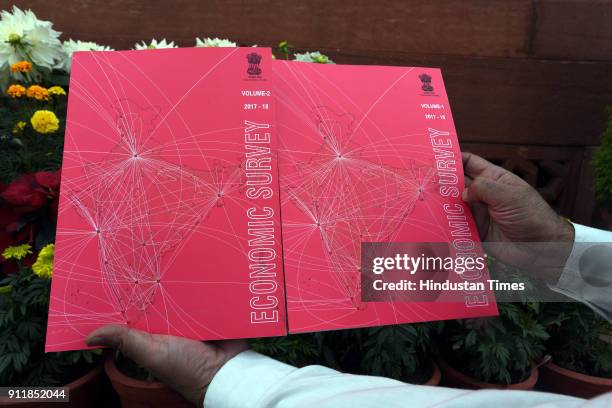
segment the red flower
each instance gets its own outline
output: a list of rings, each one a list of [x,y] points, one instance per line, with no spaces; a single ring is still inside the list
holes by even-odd
[[[58,191],[60,183],[60,171],[54,172],[38,172],[34,174],[34,177],[39,184],[44,187],[50,190]]]
[[[26,173],[21,175],[9,185],[0,185],[0,253],[8,246],[17,245],[28,243],[33,244],[41,229],[39,225],[51,222],[54,226],[57,215],[59,193],[60,176],[59,172],[48,172]],[[16,266],[14,262],[7,262],[0,255],[0,277],[15,270]],[[26,264],[34,261],[30,259],[26,259]]]
[[[24,207],[30,210],[36,210],[54,199],[59,188],[59,172],[52,173],[48,172],[40,172],[32,174],[27,173],[20,175],[17,179],[7,186],[0,195],[6,202],[17,206]]]

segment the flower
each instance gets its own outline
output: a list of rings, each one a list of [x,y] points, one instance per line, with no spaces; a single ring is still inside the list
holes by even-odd
[[[24,60],[25,61],[20,61],[13,64],[12,64],[10,68],[13,73],[17,72],[26,73],[31,71],[32,67],[32,63]]]
[[[8,246],[16,246],[34,241],[41,233],[46,234],[46,223],[40,220],[56,220],[58,210],[60,171],[55,172],[22,173],[16,180],[7,185],[0,183],[0,255]],[[17,260],[7,260],[0,256],[0,277],[17,272],[19,268]],[[28,254],[25,258],[19,261],[23,266],[30,267],[36,260],[36,254]]]
[[[27,255],[32,253],[30,244],[21,244],[23,245],[11,246],[7,247],[2,253],[2,255],[6,260],[11,259],[20,260],[26,257]]]
[[[32,265],[32,269],[34,273],[38,276],[42,278],[52,278],[54,255],[54,244],[48,244],[41,249],[38,255],[36,262]]]
[[[13,98],[17,98],[22,96],[26,94],[26,88],[21,85],[17,84],[13,84],[8,87],[7,92],[8,95]]]
[[[0,198],[5,202],[12,205],[17,206],[24,210],[35,211],[51,201],[52,208],[57,200],[60,181],[60,174],[58,170],[57,172],[51,172],[23,173],[15,180],[6,186],[0,193]]]
[[[295,61],[304,62],[316,63],[327,64],[334,64],[334,62],[325,55],[318,52],[307,52],[302,54],[298,53],[295,54]]]
[[[222,39],[216,38],[212,39],[207,37],[202,40],[200,38],[196,38],[196,47],[237,47],[237,44],[227,39]]]
[[[24,129],[26,125],[26,122],[22,121],[18,121],[13,127],[12,132],[13,134],[17,134],[21,133]]]
[[[56,132],[59,128],[59,121],[54,112],[47,110],[38,110],[33,115],[30,120],[33,128],[38,132],[42,134],[46,134]]]
[[[11,12],[5,10],[0,12],[0,71],[17,62],[27,59],[35,65],[51,69],[61,57],[61,43],[58,37],[61,33],[52,29],[53,23],[39,20],[31,10],[23,11],[14,5]]]
[[[175,45],[173,41],[167,43],[165,38],[158,42],[156,39],[152,39],[149,44],[143,41],[134,45],[134,49],[138,50],[153,49],[176,48],[179,46]]]
[[[58,86],[53,86],[49,88],[48,89],[48,93],[53,95],[60,96],[65,96],[66,94],[65,90],[62,87]]]
[[[39,101],[48,100],[49,98],[49,91],[45,88],[39,85],[32,85],[27,89],[26,93],[27,97],[33,98],[39,100]]]
[[[94,42],[76,41],[70,39],[63,42],[62,47],[63,55],[61,61],[57,64],[56,68],[63,70],[67,72],[70,72],[73,53],[77,51],[112,51],[113,49],[107,46],[98,44]]]

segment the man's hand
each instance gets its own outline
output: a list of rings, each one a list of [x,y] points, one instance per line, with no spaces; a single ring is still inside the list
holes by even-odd
[[[189,401],[201,408],[206,390],[212,379],[217,372],[228,360],[248,348],[248,343],[244,340],[209,342],[205,343],[172,336],[151,334],[119,325],[110,325],[100,328],[89,335],[86,341],[88,346],[100,346],[109,347],[119,350],[129,358],[148,370],[162,382],[180,393]]]
[[[486,248],[491,254],[505,262],[529,269],[548,281],[554,283],[563,267],[574,243],[574,229],[570,224],[559,216],[529,184],[516,175],[477,156],[470,153],[463,153],[463,164],[466,177],[466,187],[461,198],[471,205],[481,238]],[[536,249],[528,244],[535,242],[549,244],[545,246],[539,244]],[[507,243],[507,245],[499,245],[494,243]],[[549,251],[542,251],[542,248],[549,248]],[[487,247],[487,243],[495,244]]]

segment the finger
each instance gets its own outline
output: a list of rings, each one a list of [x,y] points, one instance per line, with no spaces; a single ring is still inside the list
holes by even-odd
[[[158,344],[155,340],[154,335],[138,330],[129,328],[122,325],[108,325],[96,330],[87,337],[86,342],[87,346],[100,346],[113,348],[119,350],[124,354],[134,360],[144,365],[149,358],[156,355]]]
[[[481,176],[495,180],[502,176],[502,175],[508,171],[496,165],[477,155],[467,152],[463,152],[462,156],[464,172],[468,177],[474,178]]]
[[[462,199],[467,202],[472,203],[480,202],[494,208],[496,206],[513,200],[516,193],[516,187],[493,180],[483,176],[478,176],[473,181],[462,193]]]

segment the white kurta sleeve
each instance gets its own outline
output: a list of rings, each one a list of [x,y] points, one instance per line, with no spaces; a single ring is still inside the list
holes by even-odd
[[[535,407],[542,408],[600,408],[612,406],[612,393],[590,401],[561,395],[529,391],[486,390],[476,391],[406,384],[398,381],[386,378],[345,374],[320,366],[309,366],[298,369],[252,351],[245,351],[227,362],[214,377],[206,393],[204,404],[205,408],[278,408],[297,407],[336,408],[385,407],[488,408],[492,407],[499,408]]]
[[[612,232],[592,228],[573,223],[575,231],[575,242],[569,257],[557,283],[551,289],[585,304],[611,322],[612,319]]]

